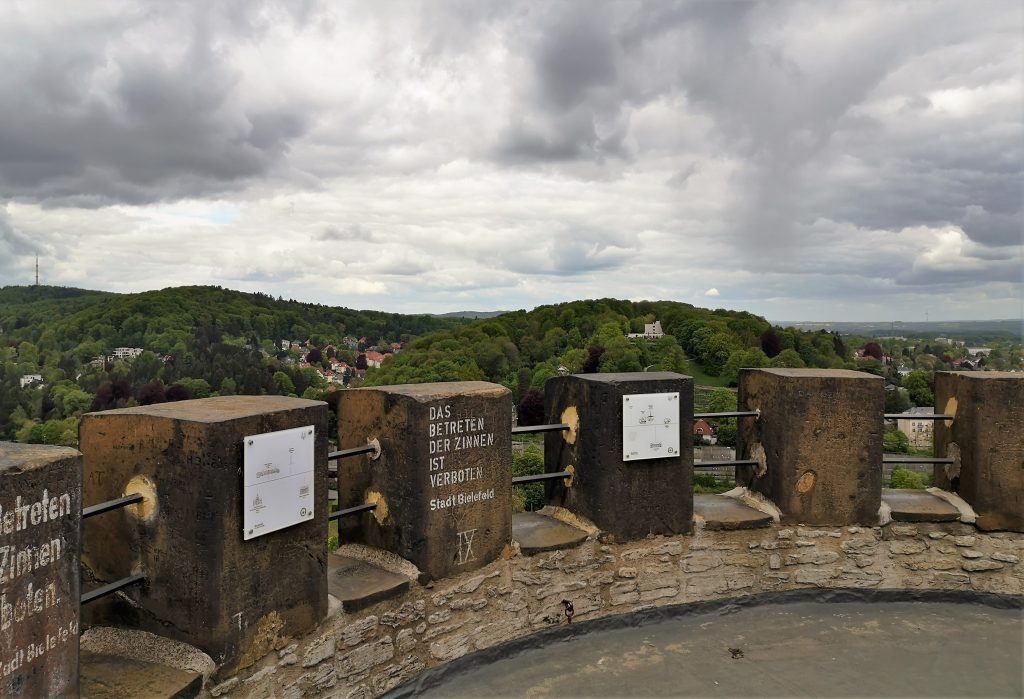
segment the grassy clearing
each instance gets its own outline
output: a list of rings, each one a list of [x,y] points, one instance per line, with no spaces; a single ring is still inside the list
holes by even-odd
[[[721,387],[727,386],[727,380],[722,377],[709,375],[703,372],[703,368],[699,363],[692,359],[687,361],[687,366],[684,373],[694,378],[694,383],[698,385],[705,385]]]

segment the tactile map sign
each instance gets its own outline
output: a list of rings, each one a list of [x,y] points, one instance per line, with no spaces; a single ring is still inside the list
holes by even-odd
[[[315,442],[314,425],[303,427],[245,437],[243,441],[244,456],[243,471],[243,539],[248,540],[313,519],[315,498],[314,487]]]
[[[673,393],[639,394],[623,396],[623,461],[673,457],[680,455],[679,392]]]

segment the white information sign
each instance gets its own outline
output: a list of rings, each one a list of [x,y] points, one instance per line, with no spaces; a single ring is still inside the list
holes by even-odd
[[[244,456],[243,479],[243,539],[248,540],[313,519],[316,494],[314,490],[315,438],[314,425],[245,437],[243,441]]]
[[[623,460],[630,461],[659,458],[674,457],[680,454],[680,427],[679,392],[671,393],[639,394],[623,396]]]

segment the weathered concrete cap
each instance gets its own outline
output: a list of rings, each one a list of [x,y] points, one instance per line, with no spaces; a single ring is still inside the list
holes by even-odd
[[[732,498],[711,494],[696,494],[694,498],[694,515],[703,519],[705,530],[735,530],[768,527],[773,523],[773,518],[769,515],[748,506]]]
[[[78,652],[80,573],[79,565],[82,498],[81,454],[70,448],[0,442],[0,540],[3,563],[0,572],[0,696],[78,696]]]
[[[478,395],[485,396],[504,395],[507,389],[501,385],[482,381],[457,381],[453,382],[443,382],[395,385],[355,389],[359,391],[384,391],[390,394],[407,396],[422,403],[426,403],[454,396],[469,396]]]
[[[927,492],[916,490],[882,489],[882,500],[890,507],[892,520],[900,522],[936,522],[955,521],[959,519],[961,512],[946,501]]]
[[[741,371],[759,372],[784,377],[805,379],[812,378],[831,378],[858,379],[874,381],[883,381],[882,377],[864,372],[845,369],[807,368],[758,368],[756,369],[741,369]]]
[[[521,552],[528,555],[547,551],[574,547],[587,539],[587,533],[564,522],[542,514],[531,512],[514,513],[512,520],[513,539],[519,543]]]
[[[582,374],[572,375],[573,379],[594,383],[615,385],[627,382],[640,381],[655,381],[685,379],[690,377],[673,372],[658,371],[656,372],[621,372]]]
[[[323,402],[282,396],[268,396],[224,396],[172,402],[109,410],[98,413],[87,413],[85,417],[124,415],[145,415],[203,423],[212,423],[258,416],[262,414],[293,410],[297,408],[322,406]]]
[[[9,442],[0,442],[0,476],[44,469],[53,465],[55,461],[76,460],[81,456],[77,450],[68,447],[28,444]]]

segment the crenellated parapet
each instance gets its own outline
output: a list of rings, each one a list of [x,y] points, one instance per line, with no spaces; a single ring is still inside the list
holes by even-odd
[[[653,608],[803,590],[949,591],[1000,595],[1018,605],[1024,592],[1024,377],[993,372],[936,374],[935,456],[918,458],[934,464],[936,486],[928,492],[882,490],[883,387],[879,378],[843,370],[743,370],[735,416],[740,422],[736,490],[722,495],[693,497],[693,382],[688,376],[664,373],[566,376],[547,383],[545,426],[512,428],[512,394],[501,385],[473,382],[353,389],[340,396],[337,450],[328,449],[326,404],[281,397],[224,397],[89,414],[81,422],[81,451],[0,443],[0,677],[7,691],[74,694],[78,674],[77,632],[88,628],[88,638],[147,631],[198,648],[212,660],[205,681],[213,693],[373,696],[408,682],[426,669],[557,626]],[[512,432],[545,432],[545,474],[511,477]],[[513,484],[543,481],[548,506],[538,513],[512,515]],[[336,530],[341,548],[328,554],[327,540]]]

